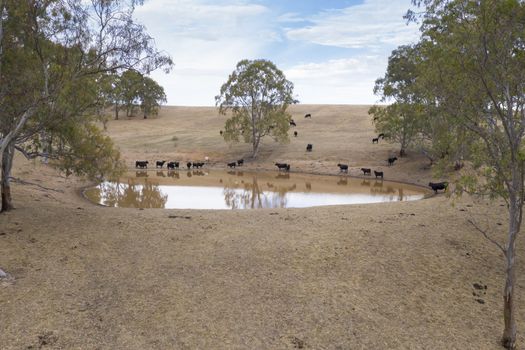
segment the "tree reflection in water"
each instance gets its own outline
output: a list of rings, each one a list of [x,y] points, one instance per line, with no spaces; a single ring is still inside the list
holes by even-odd
[[[225,202],[228,207],[232,209],[239,209],[248,208],[252,209],[265,208],[285,208],[287,205],[287,200],[286,195],[287,193],[296,189],[296,184],[289,186],[278,186],[268,182],[266,184],[267,188],[266,192],[259,184],[256,176],[253,176],[251,182],[247,181],[240,182],[233,180],[224,183],[224,190],[223,190]]]
[[[161,193],[159,186],[152,183],[145,179],[145,181],[136,182],[130,178],[127,184],[119,182],[113,183],[105,182],[99,185],[100,190],[99,203],[107,206],[116,207],[143,208],[164,208],[166,204],[168,196]]]

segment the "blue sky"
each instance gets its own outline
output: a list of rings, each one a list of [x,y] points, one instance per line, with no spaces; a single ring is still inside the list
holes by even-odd
[[[415,42],[418,37],[418,27],[414,24],[407,25],[402,16],[410,6],[410,0],[327,0],[321,1],[306,0],[147,0],[143,6],[137,8],[135,18],[146,27],[151,36],[155,38],[158,48],[169,53],[175,62],[174,70],[168,74],[158,71],[151,74],[165,89],[169,105],[212,106],[221,86],[241,59],[268,59],[275,63],[295,85],[294,93],[301,103],[314,104],[370,104],[379,100],[372,92],[375,79],[384,74],[390,52],[398,46]]]

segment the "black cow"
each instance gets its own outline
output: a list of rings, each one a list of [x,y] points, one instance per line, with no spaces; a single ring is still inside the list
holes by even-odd
[[[313,148],[313,145],[311,144],[307,144],[306,150],[307,152],[311,152]]]
[[[222,136],[223,135],[223,131],[221,129],[220,131],[220,135]]]
[[[348,173],[348,165],[344,164],[341,164],[339,163],[337,164],[340,169],[340,172],[343,172]]]
[[[388,158],[388,165],[391,166],[395,163],[394,162],[399,158],[395,157],[390,157],[392,158]]]
[[[244,163],[244,159],[239,159],[238,161],[237,159],[237,164],[238,166],[242,166]]]
[[[290,126],[296,127],[297,126],[294,120],[292,118],[289,123],[290,123]]]
[[[156,168],[162,168],[166,161],[164,160],[162,161],[156,161]]]
[[[168,169],[172,169],[179,168],[179,162],[168,162],[167,167]]]
[[[380,138],[373,138],[372,141],[372,143],[378,143],[379,139]]]
[[[361,168],[361,172],[362,171],[364,175],[371,175],[371,169],[369,168]]]
[[[297,137],[298,136],[298,132],[296,131],[294,131],[294,137]]]
[[[375,178],[381,177],[379,178],[383,179],[384,174],[381,170],[381,172],[377,171],[374,170]]]
[[[192,162],[187,162],[187,164],[186,164],[188,169],[190,169],[192,165]]]
[[[237,163],[235,162],[229,162],[231,163],[227,163],[227,166],[231,168],[235,168]]]
[[[431,189],[434,190],[437,195],[438,191],[439,190],[443,190],[446,192],[448,186],[448,182],[444,182],[434,183],[430,182],[429,185],[429,187],[433,188]]]
[[[312,117],[310,113],[309,113],[305,115],[304,118],[311,118]]]
[[[384,139],[385,135],[384,133],[380,133],[378,136],[378,138]]]
[[[275,164],[278,168],[278,170],[284,170],[289,171],[290,169],[290,165],[286,163],[275,163]]]
[[[146,161],[136,161],[136,163],[135,167],[138,168],[147,168],[147,164],[150,162]]]

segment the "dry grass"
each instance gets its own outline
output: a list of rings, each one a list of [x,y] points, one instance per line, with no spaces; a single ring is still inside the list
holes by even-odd
[[[63,189],[63,193],[18,183],[12,186],[17,210],[0,216],[0,266],[13,276],[0,282],[0,349],[54,348],[59,349],[371,349],[497,349],[503,324],[501,315],[504,262],[500,252],[466,222],[472,217],[499,239],[503,241],[506,224],[505,208],[498,203],[475,202],[471,197],[457,200],[454,207],[445,195],[417,202],[294,209],[266,209],[254,211],[155,210],[103,208],[89,204],[77,194],[82,181],[58,177],[51,169],[17,160],[15,176],[53,188]],[[388,168],[384,159],[397,147],[384,143],[372,145],[373,130],[364,106],[298,106],[292,108],[300,137],[283,146],[265,141],[259,161],[248,160],[247,168],[271,169],[275,160],[289,161],[295,171],[337,174],[336,162],[348,162],[354,175],[361,166],[385,169],[386,178],[426,184],[432,177],[421,158],[413,155]],[[166,107],[157,119],[111,121],[108,128],[130,165],[136,159],[197,160],[209,155],[216,167],[249,154],[249,145],[240,144],[229,147],[218,135],[224,121],[212,108]],[[517,312],[519,330],[525,328],[523,265],[520,259],[518,266]],[[315,144],[313,153],[305,153],[306,142]],[[518,239],[518,253],[525,249],[524,239]],[[473,283],[487,285],[487,290],[475,290]],[[314,115],[310,121],[302,117],[308,112]]]

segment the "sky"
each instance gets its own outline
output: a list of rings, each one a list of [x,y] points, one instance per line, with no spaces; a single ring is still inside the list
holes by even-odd
[[[169,105],[194,106],[213,106],[221,85],[225,83],[238,62],[243,59],[269,59],[295,84],[294,95],[303,104],[374,104],[380,99],[372,93],[375,80],[384,75],[391,51],[400,45],[415,43],[418,38],[418,26],[412,23],[408,25],[402,16],[410,7],[410,0],[195,0],[146,0],[144,4],[136,9],[135,17],[138,22],[146,26],[148,33],[153,37],[158,48],[171,56],[175,65],[169,74],[157,70],[150,75],[165,89]]]

